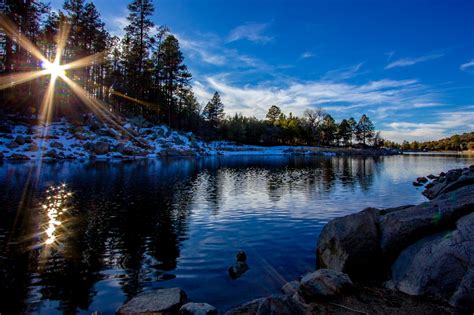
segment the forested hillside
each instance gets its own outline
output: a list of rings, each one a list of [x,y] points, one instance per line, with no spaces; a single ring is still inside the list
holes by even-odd
[[[225,107],[218,92],[205,104],[200,104],[194,94],[191,83],[192,75],[187,67],[177,38],[168,27],[157,25],[150,19],[155,9],[152,0],[133,0],[128,6],[127,24],[124,29],[124,35],[120,38],[109,33],[93,1],[75,0],[65,0],[62,10],[55,11],[45,2],[37,0],[25,1],[6,0],[1,8],[2,14],[2,31],[0,35],[0,58],[2,62],[0,89],[0,100],[4,112],[37,117],[50,80],[49,76],[36,77],[30,80],[25,79],[26,74],[45,69],[45,64],[37,58],[36,48],[51,62],[60,59],[60,63],[75,66],[65,70],[63,80],[53,81],[55,92],[52,98],[54,105],[49,113],[53,119],[65,116],[74,118],[91,110],[83,104],[85,98],[99,100],[94,105],[106,107],[103,112],[129,116],[141,116],[154,123],[164,123],[175,129],[190,131],[207,140],[223,139],[242,143],[272,145],[278,144],[323,145],[345,146],[355,144],[380,146],[383,142],[369,117],[363,114],[357,121],[352,116],[339,122],[321,108],[309,108],[301,118],[291,113],[285,113],[276,105],[268,104],[269,110],[265,120],[239,115],[225,116]],[[71,88],[72,84],[82,88],[87,95],[80,98]],[[25,49],[24,40],[31,42],[30,49]],[[63,49],[58,59],[58,46]]]

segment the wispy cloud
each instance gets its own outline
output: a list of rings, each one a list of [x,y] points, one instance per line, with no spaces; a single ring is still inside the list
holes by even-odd
[[[322,78],[324,80],[336,81],[341,80],[346,80],[354,77],[359,74],[360,74],[359,71],[362,67],[364,63],[362,62],[348,67],[344,67],[326,72]]]
[[[460,64],[460,69],[464,71],[469,71],[474,69],[471,68],[474,68],[474,59],[470,61],[461,65]]]
[[[398,67],[404,67],[414,65],[423,62],[440,58],[444,56],[444,54],[432,54],[430,55],[429,55],[413,58],[412,57],[402,58],[394,61],[388,64],[385,68],[386,69],[390,69]]]
[[[198,96],[206,97],[200,101],[205,103],[213,91],[219,91],[226,106],[226,112],[230,114],[238,112],[251,116],[264,117],[269,105],[276,104],[281,107],[283,111],[301,115],[305,109],[316,106],[324,107],[333,112],[348,113],[365,112],[385,108],[384,113],[388,112],[390,108],[400,108],[409,104],[420,103],[427,100],[431,100],[432,96],[425,91],[425,87],[415,80],[391,80],[387,79],[369,82],[362,84],[351,84],[340,82],[333,82],[321,80],[301,82],[291,81],[282,86],[272,85],[271,81],[266,84],[253,86],[239,86],[228,82],[222,77],[209,76],[195,87]]]
[[[232,42],[240,40],[247,40],[256,43],[261,44],[265,44],[273,40],[273,37],[268,35],[263,34],[266,29],[268,28],[269,24],[267,23],[247,23],[242,25],[238,26],[232,30],[227,38],[227,42]]]
[[[401,142],[404,140],[414,141],[412,140],[423,141],[428,141],[448,137],[456,133],[460,133],[471,130],[474,130],[474,111],[469,111],[460,110],[458,111],[440,111],[432,114],[431,117],[432,123],[400,122],[394,122],[387,124],[388,129],[382,131],[382,136],[393,141]]]
[[[300,59],[307,59],[315,57],[315,54],[311,52],[307,51],[303,53],[302,53],[300,57]]]

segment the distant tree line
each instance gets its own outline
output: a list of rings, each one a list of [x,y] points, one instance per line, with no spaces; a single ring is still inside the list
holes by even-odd
[[[86,67],[67,71],[67,76],[71,78],[91,96],[104,102],[110,111],[129,116],[141,116],[153,122],[165,123],[174,128],[191,131],[206,139],[225,139],[242,143],[263,144],[351,145],[356,144],[381,146],[383,142],[370,119],[363,114],[357,122],[354,118],[343,119],[338,124],[331,115],[319,108],[306,110],[302,117],[283,113],[277,105],[271,106],[264,120],[237,114],[226,118],[220,95],[216,92],[205,106],[201,106],[194,95],[191,85],[192,76],[185,64],[178,40],[167,27],[155,25],[150,18],[154,11],[152,0],[132,0],[128,6],[128,15],[123,38],[112,36],[107,30],[93,1],[77,0],[65,0],[62,11],[54,12],[46,2],[36,0],[22,1],[6,0],[0,10],[17,25],[18,34],[31,40],[49,60],[54,60],[57,46],[63,25],[70,25],[70,32],[62,57],[62,65],[98,53],[97,61]],[[27,114],[38,114],[40,105],[40,100],[46,88],[49,78],[42,77],[0,92],[0,98],[5,110]],[[0,58],[2,62],[1,75],[5,75],[42,69],[39,61],[17,43],[18,38],[10,38],[0,31]],[[66,115],[73,117],[81,102],[70,90],[67,85],[59,80],[56,89],[54,112],[55,117]]]
[[[474,151],[474,131],[469,133],[465,133],[461,135],[454,135],[450,137],[434,141],[421,142],[415,141],[409,142],[404,140],[402,144],[387,141],[384,142],[384,146],[392,148],[396,148],[401,149],[407,151],[464,151],[468,150],[470,151]]]

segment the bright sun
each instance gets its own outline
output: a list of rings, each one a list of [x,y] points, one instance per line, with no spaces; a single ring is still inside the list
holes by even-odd
[[[54,77],[62,77],[65,75],[65,71],[64,66],[60,65],[56,62],[52,63],[48,62],[43,62],[42,65],[42,67],[46,70]]]

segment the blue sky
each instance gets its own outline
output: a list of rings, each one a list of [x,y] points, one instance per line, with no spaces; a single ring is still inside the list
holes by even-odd
[[[193,74],[194,91],[202,103],[206,103],[216,89],[221,93],[228,115],[237,112],[262,118],[272,103],[280,106],[284,112],[301,115],[306,108],[322,107],[337,120],[353,116],[357,119],[366,112],[386,138],[398,141],[435,139],[457,133],[474,131],[474,1],[419,1],[369,1],[229,0],[155,0],[154,22],[158,25],[166,24],[179,39],[188,66]],[[111,33],[120,35],[126,22],[128,0],[94,0]],[[53,0],[52,5],[56,8],[61,7],[63,1]]]

